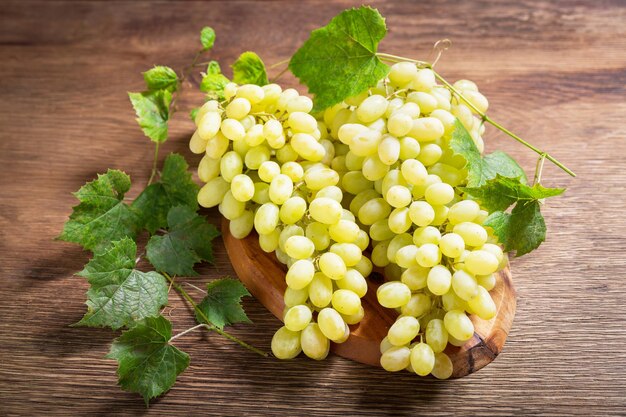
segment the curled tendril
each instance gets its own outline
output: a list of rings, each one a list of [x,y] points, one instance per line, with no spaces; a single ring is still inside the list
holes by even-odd
[[[445,39],[441,39],[434,43],[433,47],[430,54],[431,56],[435,56],[431,66],[434,67],[444,52],[452,46],[452,41],[446,38]]]

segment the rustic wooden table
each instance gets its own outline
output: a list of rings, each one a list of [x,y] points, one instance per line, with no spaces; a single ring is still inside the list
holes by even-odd
[[[114,334],[106,330],[67,327],[84,314],[85,280],[74,276],[89,256],[75,245],[53,241],[75,201],[69,193],[110,166],[127,171],[138,184],[147,181],[153,150],[135,124],[125,91],[142,89],[140,72],[157,63],[183,68],[197,48],[198,29],[207,24],[216,28],[218,39],[214,54],[225,66],[244,50],[258,51],[269,64],[288,58],[312,30],[355,1],[290,2],[3,1],[0,10],[0,280],[0,415],[68,414],[265,415],[337,415],[562,414],[602,415],[626,413],[626,285],[626,221],[623,214],[626,204],[626,7],[625,1],[481,1],[401,2],[377,3],[391,30],[381,48],[390,53],[426,58],[433,42],[448,37],[455,43],[439,63],[440,71],[453,80],[461,76],[475,80],[490,99],[492,116],[571,166],[580,175],[575,180],[546,163],[545,184],[569,187],[565,196],[551,200],[544,210],[550,231],[546,243],[530,256],[513,260],[512,269],[519,297],[515,323],[502,355],[488,367],[465,379],[442,382],[422,379],[406,374],[392,374],[333,356],[321,363],[299,358],[290,362],[262,359],[214,335],[191,334],[178,344],[192,355],[191,365],[168,395],[152,403],[148,411],[138,396],[117,388],[114,361],[102,359]],[[266,349],[278,321],[252,298],[244,303],[255,326],[234,326],[233,333]],[[172,123],[172,134],[165,150],[181,152],[195,164],[198,160],[185,145],[193,127],[182,111]],[[487,135],[489,149],[501,148],[517,156],[528,170],[534,168],[535,155],[491,129]],[[233,272],[220,241],[215,267],[202,266],[200,282]],[[174,294],[172,320],[179,330],[191,324],[191,316]],[[191,107],[199,101],[200,95],[186,94],[182,105]],[[219,223],[217,211],[210,211],[212,221]]]

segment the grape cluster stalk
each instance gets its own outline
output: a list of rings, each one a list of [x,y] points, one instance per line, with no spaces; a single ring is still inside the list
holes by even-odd
[[[271,341],[272,352],[278,359],[291,359],[302,353],[319,361],[328,355],[330,343],[343,343],[350,335],[349,325],[358,324],[365,314],[360,302],[368,287],[367,278],[375,267],[383,270],[387,281],[376,290],[379,304],[400,314],[381,343],[381,367],[392,372],[407,370],[422,376],[431,374],[440,380],[452,376],[452,360],[443,352],[449,344],[460,346],[474,335],[471,313],[487,321],[495,316],[496,308],[489,292],[496,284],[496,272],[505,267],[508,261],[491,229],[482,226],[489,213],[462,191],[467,182],[466,160],[454,153],[448,144],[457,119],[470,134],[477,148],[483,153],[483,117],[489,103],[472,81],[459,80],[452,87],[464,97],[461,101],[446,85],[440,85],[431,68],[422,68],[408,61],[392,65],[389,75],[376,86],[314,116],[310,114],[313,107],[312,99],[273,83],[265,86],[228,84],[224,90],[224,101],[208,100],[195,115],[196,130],[190,141],[190,150],[203,156],[198,168],[199,178],[205,183],[197,197],[201,207],[217,207],[230,222],[230,234],[240,239],[256,230],[262,250],[275,253],[278,260],[287,265],[284,322]]]

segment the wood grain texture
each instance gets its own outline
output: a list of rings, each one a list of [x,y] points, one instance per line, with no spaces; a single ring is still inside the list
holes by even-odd
[[[449,344],[445,351],[453,363],[452,377],[457,378],[466,376],[481,369],[494,360],[502,351],[515,314],[516,299],[510,270],[508,266],[497,274],[497,283],[490,293],[496,307],[496,316],[489,320],[482,320],[476,316],[471,316],[475,331],[473,337],[462,346],[458,347]],[[234,270],[239,278],[249,290],[251,294],[277,318],[282,320],[285,307],[283,296],[287,287],[285,280],[286,266],[280,263],[274,254],[265,253],[259,245],[257,233],[253,233],[243,239],[238,239],[231,235],[229,229],[229,221],[223,218],[221,229],[225,248]],[[398,315],[394,310],[385,308],[378,303],[376,292],[378,288],[384,281],[384,277],[378,270],[368,277],[368,289],[361,301],[365,316],[357,325],[350,325],[350,338],[341,344],[331,343],[330,350],[339,356],[374,366],[380,366],[380,344]]]
[[[143,87],[139,73],[157,62],[181,69],[195,52],[198,30],[209,23],[219,34],[214,55],[225,67],[243,50],[257,50],[269,64],[289,57],[310,31],[359,1],[170,2],[25,1],[3,1],[0,10],[0,211],[0,338],[0,415],[97,415],[101,414],[206,415],[495,415],[623,415],[626,409],[626,331],[626,256],[626,188],[626,5],[623,0],[503,1],[372,2],[386,16],[390,31],[380,47],[387,52],[427,59],[432,42],[448,37],[454,44],[437,66],[451,81],[463,76],[477,82],[490,101],[490,115],[556,157],[579,173],[575,180],[546,163],[545,185],[569,187],[565,195],[548,202],[544,211],[550,232],[547,241],[533,255],[511,261],[518,297],[516,318],[503,353],[489,366],[467,378],[442,382],[395,374],[333,356],[321,363],[300,358],[287,363],[258,357],[214,335],[195,333],[180,339],[179,347],[191,354],[192,362],[170,393],[146,410],[141,399],[116,387],[115,363],[103,358],[114,335],[111,331],[67,327],[82,317],[86,282],[75,276],[89,256],[74,245],[53,241],[75,202],[70,192],[109,167],[124,169],[139,186],[147,182],[153,150],[135,124],[126,93]],[[252,298],[244,303],[255,326],[234,326],[234,334],[266,350],[279,322]],[[165,151],[180,151],[194,164],[199,160],[185,149],[193,128],[183,111],[174,118]],[[530,171],[536,156],[489,127],[486,136],[488,150],[500,148],[514,155]],[[195,284],[234,272],[220,242],[216,246],[216,266],[203,266]],[[171,295],[173,328],[181,330],[192,324],[191,314],[177,296]],[[180,106],[192,107],[202,99],[189,89]],[[208,211],[214,224],[220,222],[217,211]]]

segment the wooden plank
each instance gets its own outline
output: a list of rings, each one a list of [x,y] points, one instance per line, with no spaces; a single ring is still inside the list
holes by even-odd
[[[490,101],[492,116],[535,144],[551,152],[580,175],[575,181],[548,164],[544,176],[547,185],[568,186],[568,192],[544,207],[550,233],[544,245],[532,256],[513,260],[512,269],[519,298],[516,318],[503,353],[490,366],[462,380],[441,382],[394,374],[332,356],[321,364],[301,358],[288,362],[260,358],[214,335],[191,334],[178,345],[191,354],[192,362],[170,393],[150,406],[150,414],[263,415],[359,415],[540,414],[619,415],[626,409],[625,344],[626,291],[622,282],[626,265],[625,183],[626,115],[626,8],[623,1],[447,1],[433,2],[373,2],[387,18],[390,31],[381,48],[387,52],[427,59],[431,43],[446,36],[454,42],[437,67],[448,78],[467,77],[477,82]],[[195,52],[198,30],[207,23],[217,29],[218,39],[214,57],[227,66],[242,50],[257,50],[269,64],[289,57],[311,30],[354,2],[170,2],[4,1],[0,18],[0,238],[0,318],[0,415],[146,413],[142,400],[117,388],[114,362],[102,359],[114,334],[105,330],[68,328],[83,315],[85,282],[74,275],[89,257],[76,246],[53,241],[75,202],[69,193],[110,166],[128,171],[137,185],[146,183],[153,151],[135,124],[125,92],[142,88],[139,72],[158,62],[181,69]],[[244,303],[255,326],[235,326],[232,332],[266,350],[279,321],[251,298]],[[186,141],[193,128],[182,111],[172,123],[172,137],[163,150],[181,152],[195,164],[199,159],[186,151]],[[492,129],[486,136],[488,149],[500,148],[517,156],[525,167],[532,170],[536,156]],[[202,277],[190,280],[197,284],[233,272],[221,242],[216,245],[216,265],[201,267]],[[191,315],[174,294],[171,315],[176,330],[191,325]],[[181,104],[190,108],[201,99],[199,94],[186,94]],[[219,223],[217,211],[208,211],[213,223]],[[286,85],[295,85],[293,78],[285,77]]]

